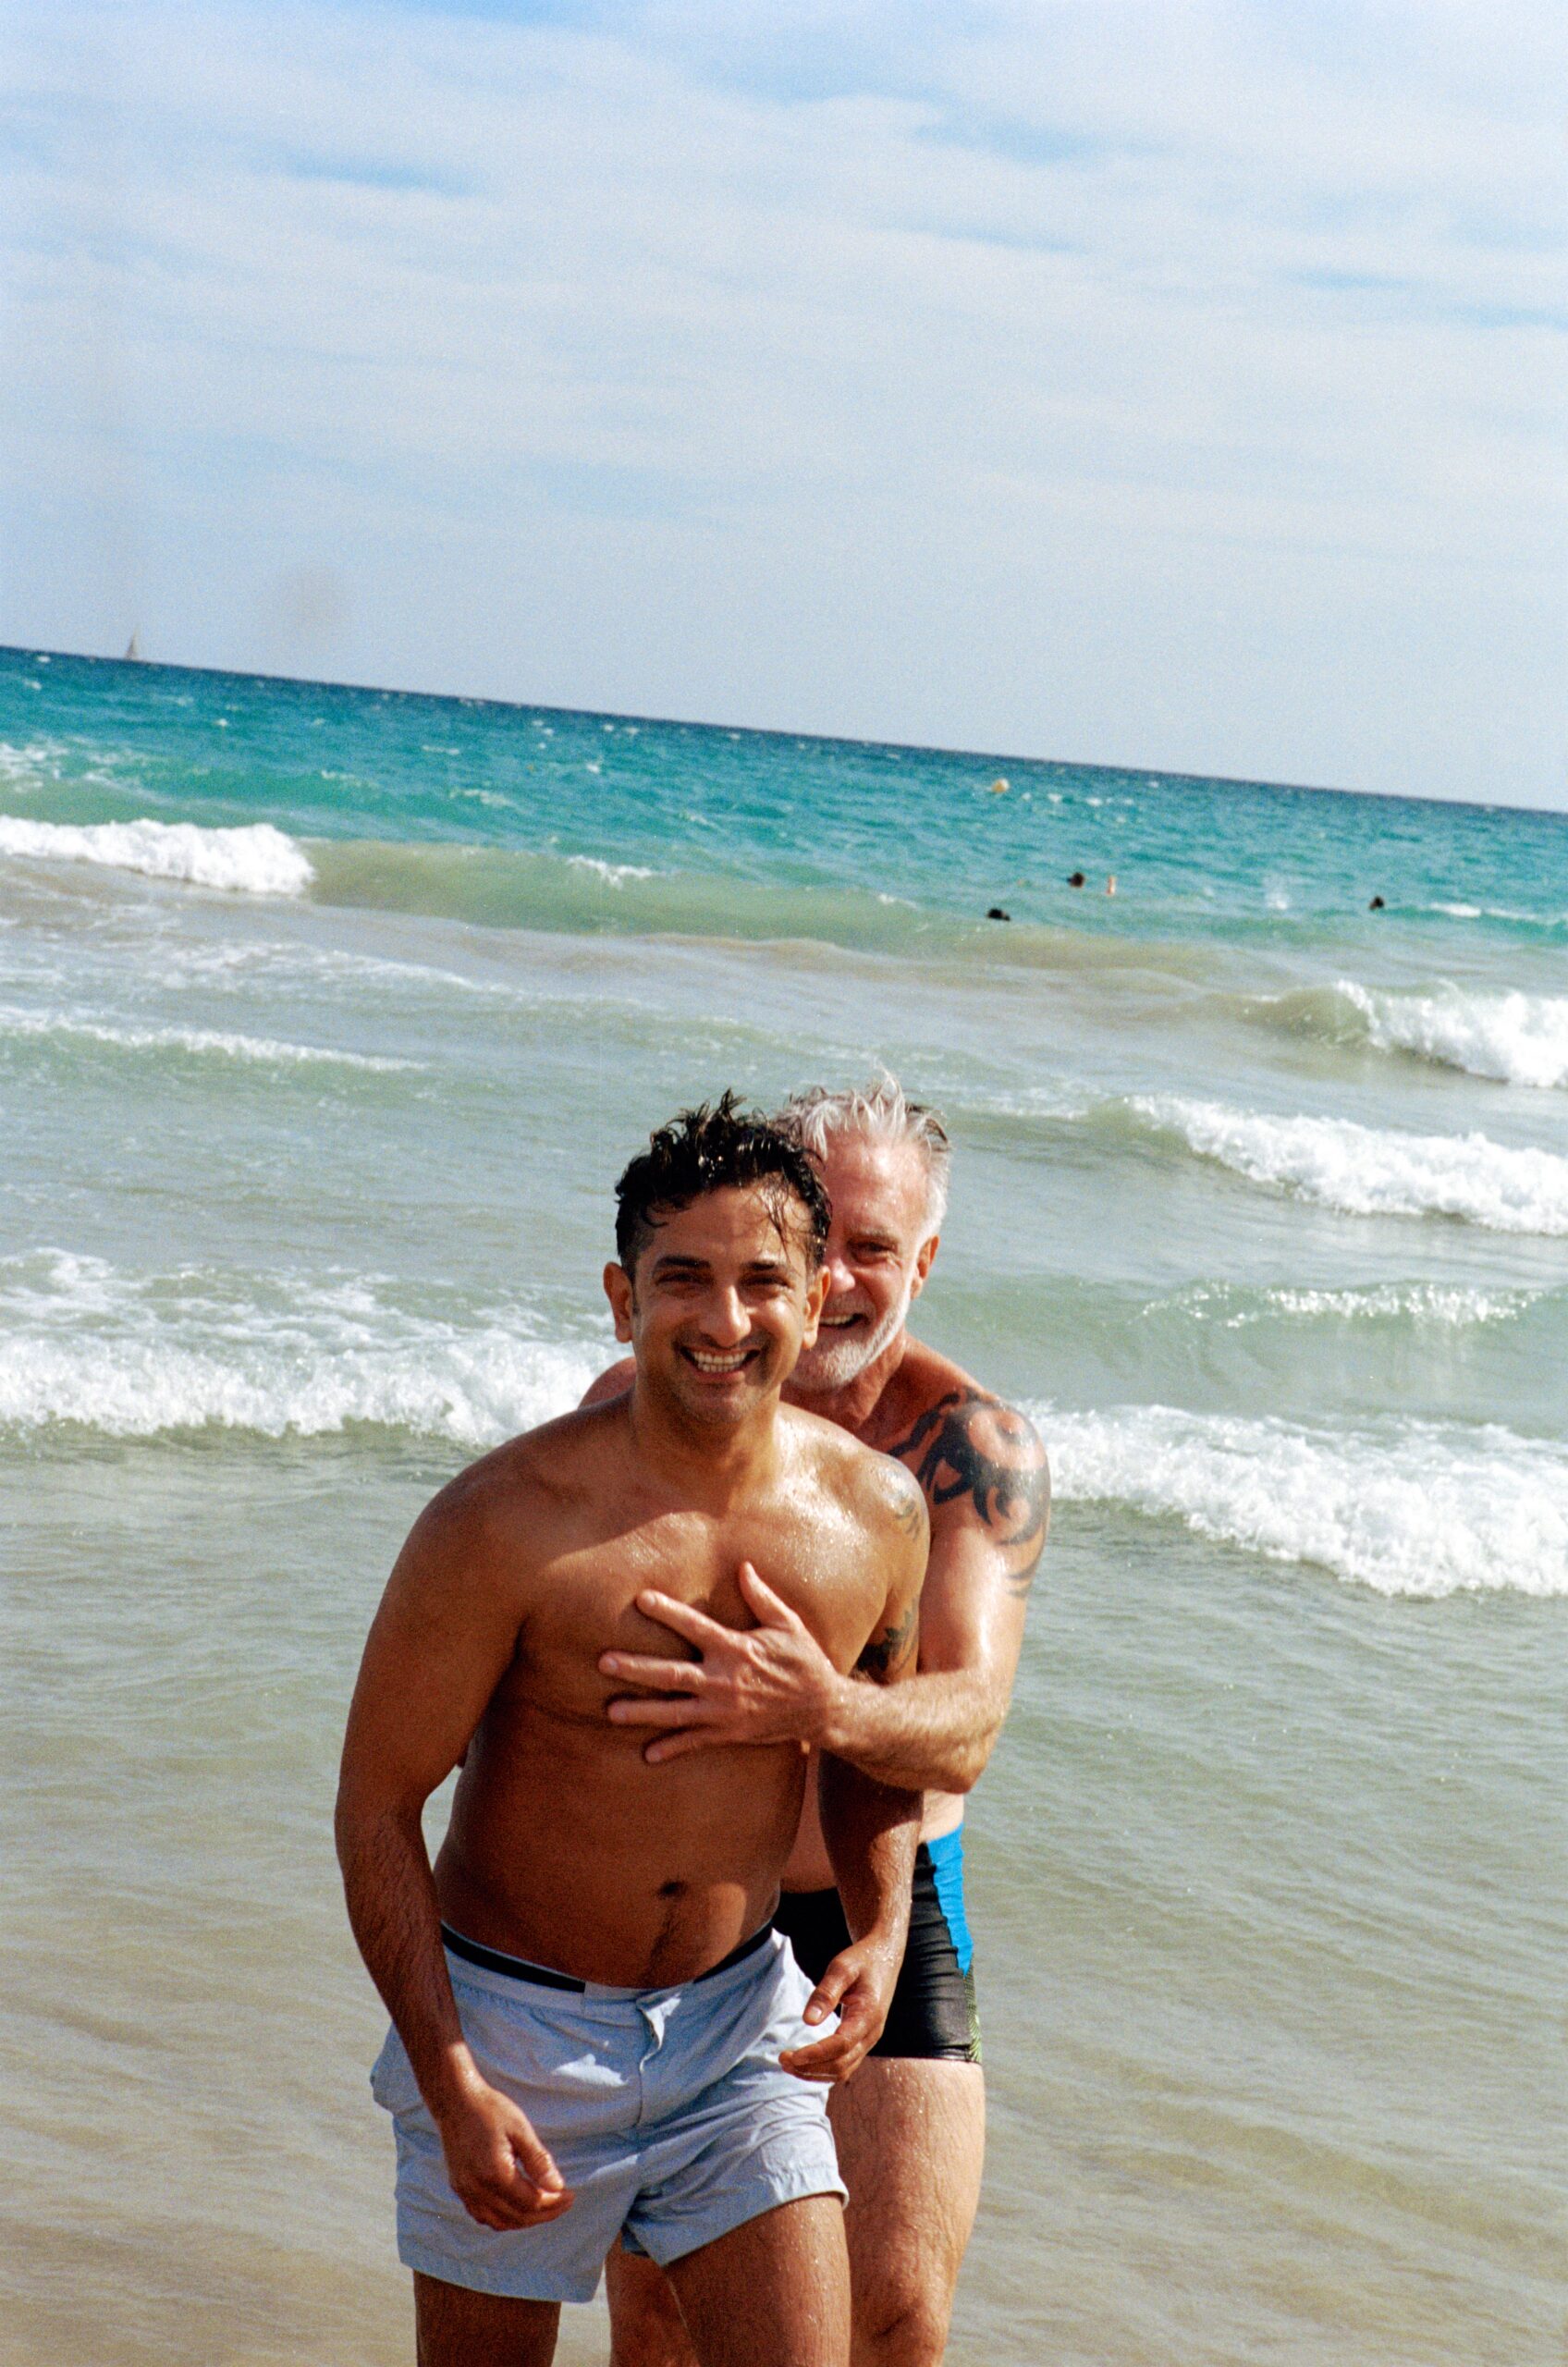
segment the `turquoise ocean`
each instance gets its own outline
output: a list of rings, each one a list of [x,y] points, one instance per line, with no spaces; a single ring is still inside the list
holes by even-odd
[[[888,1066],[947,1113],[957,1147],[953,1208],[920,1328],[1035,1415],[1051,1451],[1059,1503],[1011,1723],[970,1813],[969,1863],[991,2103],[990,2171],[949,2354],[959,2367],[1548,2367],[1561,2342],[1564,2098],[1560,2043],[1568,1534],[1568,816],[1421,803],[6,652],[0,654],[0,1652],[11,1778],[0,2001],[5,2358],[23,2367],[390,2367],[411,2349],[390,2234],[387,2140],[364,2081],[381,2017],[345,1933],[327,1833],[337,1747],[360,1643],[391,1558],[423,1499],[469,1456],[570,1403],[612,1350],[600,1290],[614,1175],[652,1123],[729,1085],[759,1100]],[[603,2318],[581,2315],[561,2358],[603,2360]]]

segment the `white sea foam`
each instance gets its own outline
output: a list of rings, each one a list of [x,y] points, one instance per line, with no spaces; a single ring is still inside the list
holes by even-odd
[[[1481,1077],[1541,1088],[1568,1088],[1568,997],[1530,996],[1517,990],[1498,994],[1472,993],[1449,985],[1424,995],[1371,990],[1352,980],[1340,980],[1333,990],[1365,1027],[1367,1040],[1379,1049],[1404,1051]]]
[[[401,1306],[386,1285],[184,1272],[129,1277],[101,1260],[52,1251],[0,1262],[0,1428],[28,1431],[73,1423],[121,1438],[212,1427],[278,1436],[322,1436],[362,1423],[447,1439],[467,1449],[480,1449],[570,1406],[614,1351],[538,1339],[523,1311],[445,1318]]]
[[[628,864],[615,865],[597,858],[579,854],[567,857],[569,866],[591,872],[609,886],[620,888],[630,879],[647,879],[658,876],[652,868]]]
[[[27,1038],[58,1036],[85,1040],[136,1052],[175,1050],[197,1056],[214,1055],[248,1062],[278,1065],[336,1065],[364,1072],[386,1073],[417,1070],[422,1063],[392,1056],[368,1055],[232,1032],[178,1026],[143,1027],[118,1025],[80,1016],[35,1012],[0,1006],[0,1037]]]
[[[1108,1500],[1151,1515],[1179,1516],[1194,1532],[1281,1561],[1315,1564],[1390,1596],[1437,1598],[1463,1591],[1513,1591],[1538,1597],[1568,1595],[1568,1449],[1502,1429],[1408,1422],[1357,1433],[1310,1429],[1277,1420],[1197,1415],[1160,1405],[1082,1413],[1031,1409],[1051,1453],[1056,1491],[1062,1500]]]
[[[1503,1147],[1476,1132],[1462,1136],[1428,1136],[1375,1129],[1346,1120],[1255,1113],[1177,1097],[1135,1098],[1127,1105],[1142,1121],[1179,1134],[1193,1150],[1256,1183],[1286,1189],[1305,1198],[1352,1215],[1447,1216],[1498,1232],[1554,1236],[1568,1233],[1568,1159],[1543,1150]]]
[[[1494,1290],[1425,1282],[1392,1282],[1341,1289],[1275,1287],[1256,1291],[1234,1285],[1207,1283],[1193,1286],[1169,1299],[1150,1301],[1143,1313],[1151,1317],[1172,1309],[1233,1331],[1278,1320],[1376,1324],[1406,1323],[1442,1330],[1462,1330],[1519,1320],[1545,1294],[1527,1288]]]
[[[150,818],[81,826],[43,822],[0,815],[0,855],[84,863],[207,888],[256,895],[298,896],[311,884],[315,871],[303,848],[268,822],[235,828],[202,828],[188,823],[166,824]]]

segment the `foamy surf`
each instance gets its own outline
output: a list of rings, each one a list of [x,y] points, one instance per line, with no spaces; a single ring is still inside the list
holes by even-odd
[[[573,1404],[610,1354],[533,1338],[520,1309],[492,1320],[446,1319],[399,1306],[391,1292],[370,1283],[209,1274],[126,1275],[99,1259],[53,1250],[0,1263],[0,1429],[27,1432],[72,1424],[116,1438],[142,1438],[210,1429],[312,1439],[365,1424],[448,1441],[467,1450],[484,1449]]]
[[[1124,1106],[1142,1122],[1178,1136],[1195,1154],[1255,1182],[1348,1214],[1452,1218],[1496,1232],[1550,1236],[1568,1234],[1568,1159],[1536,1148],[1509,1148],[1476,1132],[1462,1136],[1431,1136],[1370,1128],[1348,1120],[1256,1113],[1173,1096],[1135,1097]]]
[[[1341,978],[1330,987],[1298,991],[1262,1005],[1262,1014],[1275,1024],[1339,1042],[1365,1043],[1380,1051],[1412,1056],[1486,1079],[1543,1089],[1568,1088],[1568,997],[1475,992],[1446,983],[1424,994],[1371,989],[1354,980]]]
[[[1198,1534],[1279,1561],[1316,1565],[1389,1596],[1437,1598],[1465,1591],[1516,1592],[1537,1597],[1568,1595],[1568,1449],[1498,1429],[1405,1422],[1374,1433],[1317,1430],[1277,1420],[1197,1415],[1157,1404],[1083,1414],[1032,1408],[1051,1454],[1056,1492],[1064,1501],[1109,1501],[1151,1516],[1175,1516]]]
[[[281,1066],[335,1066],[365,1073],[386,1073],[419,1070],[421,1063],[396,1056],[364,1054],[228,1031],[179,1026],[141,1027],[118,1025],[84,1017],[33,1012],[0,1007],[0,1038],[29,1039],[61,1037],[138,1053],[172,1051],[198,1058],[218,1057],[253,1064]]]
[[[299,896],[315,877],[313,865],[298,842],[268,822],[232,828],[207,828],[190,823],[164,823],[150,818],[90,825],[57,824],[0,815],[0,854],[26,859],[81,863],[226,891],[260,896]]]

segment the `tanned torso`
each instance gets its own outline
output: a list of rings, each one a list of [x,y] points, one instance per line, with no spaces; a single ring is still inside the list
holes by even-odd
[[[1020,1598],[1027,1596],[1048,1515],[1048,1489],[1029,1424],[949,1359],[906,1333],[903,1355],[874,1405],[853,1432],[863,1444],[898,1461],[912,1474],[925,1495],[930,1524],[932,1572],[943,1563],[942,1544],[960,1529],[979,1527],[1017,1560],[1021,1571],[1009,1588]],[[816,1810],[815,1784],[804,1793],[800,1828],[783,1879],[786,1890],[809,1890],[829,1886],[834,1879]],[[960,1795],[927,1791],[922,1830],[925,1840],[951,1831],[963,1820],[964,1803]]]
[[[887,1603],[887,1542],[921,1524],[913,1490],[834,1425],[794,1408],[781,1408],[778,1475],[732,1514],[698,1512],[672,1503],[632,1463],[627,1396],[555,1421],[472,1466],[435,1502],[434,1517],[454,1525],[467,1585],[488,1590],[517,1641],[472,1738],[435,1876],[443,1918],[476,1941],[606,1984],[651,1986],[680,1981],[718,1960],[768,1919],[801,1818],[808,1768],[802,1747],[731,1748],[647,1764],[643,1733],[608,1723],[605,1705],[618,1688],[595,1665],[606,1649],[685,1654],[669,1632],[636,1609],[638,1593],[654,1587],[735,1628],[753,1625],[735,1576],[742,1559],[755,1563],[842,1674],[863,1658]]]

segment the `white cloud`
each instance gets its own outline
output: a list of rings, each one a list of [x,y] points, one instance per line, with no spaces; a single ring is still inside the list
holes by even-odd
[[[573,28],[386,8],[86,7],[15,7],[3,170],[8,544],[0,637],[114,648],[137,619],[151,654],[582,704],[1423,792],[1563,802],[1554,484],[1564,313],[1550,16],[1463,7],[1036,5],[939,10],[606,9]]]

